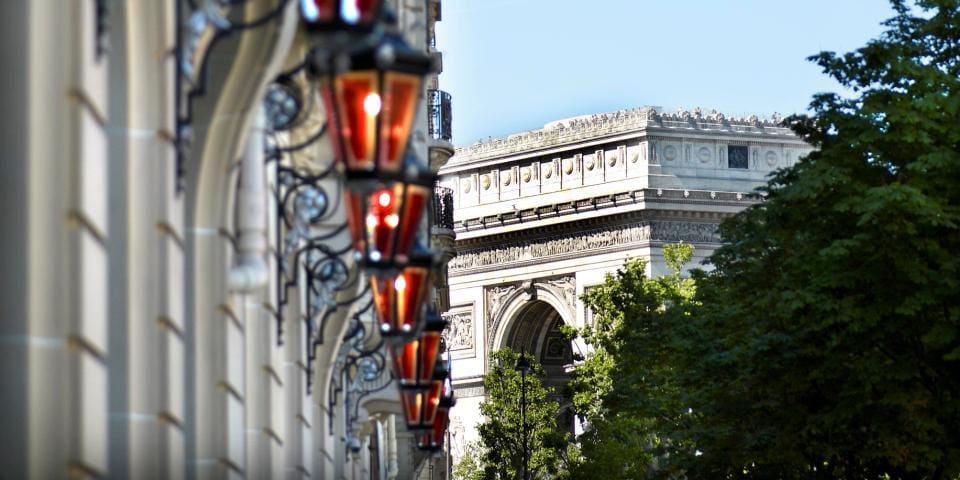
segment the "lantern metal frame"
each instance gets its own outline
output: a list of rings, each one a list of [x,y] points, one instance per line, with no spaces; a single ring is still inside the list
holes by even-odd
[[[332,33],[336,34],[349,33],[368,33],[374,31],[385,17],[387,13],[387,8],[384,0],[368,0],[371,4],[369,13],[365,15],[361,6],[357,5],[357,21],[351,21],[345,17],[344,9],[346,2],[351,0],[329,0],[331,17],[328,21],[320,18],[323,13],[315,0],[298,0],[299,12],[304,26],[307,31],[313,33]],[[310,18],[310,8],[316,8],[316,21]],[[358,3],[366,0],[353,0]]]

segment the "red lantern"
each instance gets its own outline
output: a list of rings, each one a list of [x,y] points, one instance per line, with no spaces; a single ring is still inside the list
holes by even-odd
[[[446,365],[438,362],[433,380],[424,388],[401,388],[400,393],[405,417],[408,429],[419,431],[432,429],[443,397],[444,384],[447,376]]]
[[[407,262],[425,209],[431,199],[432,187],[436,175],[419,170],[416,176],[407,181],[396,182],[389,186],[377,188],[370,192],[361,193],[348,190],[345,195],[348,222],[355,249],[361,256],[361,261],[369,271],[395,271]]]
[[[364,194],[374,190],[368,185],[402,179],[407,145],[420,100],[424,77],[433,70],[433,60],[426,53],[411,47],[397,34],[389,33],[383,35],[378,45],[360,49],[349,55],[349,69],[345,72],[337,63],[338,55],[324,55],[315,67],[320,76],[318,84],[327,112],[327,119],[335,156],[345,171],[348,187]]]
[[[383,0],[300,0],[300,7],[301,15],[308,30],[321,31],[346,30],[370,30],[379,17],[383,4]]]
[[[435,451],[440,450],[443,446],[444,436],[448,427],[449,421],[449,411],[456,403],[449,375],[444,384],[444,393],[440,400],[433,426],[430,430],[421,434],[418,439],[418,448],[429,451]]]
[[[385,337],[395,337],[412,338],[419,333],[421,314],[427,293],[432,285],[433,259],[428,256],[414,256],[398,275],[371,275],[370,282],[374,302],[380,321],[381,335]]]
[[[433,379],[436,364],[439,353],[442,333],[447,323],[433,312],[427,312],[424,330],[418,338],[403,344],[391,347],[391,355],[393,360],[394,374],[402,388],[415,388],[428,386]]]

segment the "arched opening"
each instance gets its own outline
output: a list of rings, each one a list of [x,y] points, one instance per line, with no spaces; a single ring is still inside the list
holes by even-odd
[[[570,400],[565,393],[565,385],[569,378],[569,373],[573,360],[571,342],[565,339],[561,332],[561,327],[564,323],[562,316],[553,306],[543,300],[534,300],[527,303],[520,308],[509,323],[503,338],[502,347],[508,347],[515,351],[525,351],[533,354],[544,368],[546,375],[543,384],[554,390],[550,398],[563,406],[570,406]],[[562,430],[574,433],[574,416],[568,413],[567,409],[562,408],[556,421]]]

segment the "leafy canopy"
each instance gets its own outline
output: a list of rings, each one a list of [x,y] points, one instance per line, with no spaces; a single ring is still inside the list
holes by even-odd
[[[918,0],[913,6],[894,0],[895,17],[884,23],[889,30],[857,51],[842,55],[825,52],[810,58],[856,94],[852,99],[824,93],[814,97],[811,116],[793,116],[787,122],[817,150],[794,166],[775,172],[763,190],[767,200],[738,214],[720,226],[725,244],[711,256],[712,272],[697,272],[686,290],[668,279],[647,280],[642,262],[632,262],[584,299],[597,313],[597,325],[581,333],[595,351],[577,370],[574,387],[578,411],[593,427],[582,439],[584,462],[576,476],[612,478],[958,478],[960,474],[960,180],[960,2],[956,0]]]
[[[592,350],[586,359],[574,369],[571,386],[576,409],[589,425],[589,432],[579,438],[583,455],[582,462],[574,470],[574,476],[580,478],[643,478],[663,450],[661,443],[667,433],[686,421],[690,414],[684,409],[674,379],[676,350],[686,339],[685,324],[689,321],[682,311],[692,300],[695,289],[692,280],[680,277],[683,267],[692,258],[693,248],[690,244],[664,245],[665,262],[671,274],[652,280],[646,277],[646,262],[641,259],[629,261],[613,275],[608,275],[604,283],[588,291],[583,297],[586,306],[595,312],[595,324],[584,327],[579,333]]]

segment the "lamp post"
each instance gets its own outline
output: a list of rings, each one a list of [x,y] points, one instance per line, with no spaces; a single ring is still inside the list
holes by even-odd
[[[531,367],[530,363],[526,358],[525,350],[523,350],[520,355],[517,361],[516,368],[521,374],[521,413],[523,452],[522,479],[527,480],[528,476],[528,449],[527,442],[526,409],[526,401],[525,392],[526,376]]]

